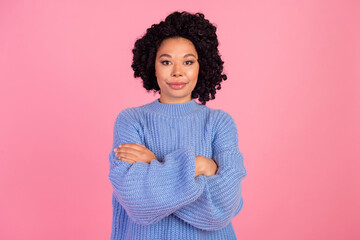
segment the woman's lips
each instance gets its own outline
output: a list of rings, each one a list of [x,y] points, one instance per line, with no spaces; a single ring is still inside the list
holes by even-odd
[[[169,83],[169,85],[172,89],[176,89],[176,90],[184,88],[186,85],[187,84],[182,82],[179,82],[175,83]]]

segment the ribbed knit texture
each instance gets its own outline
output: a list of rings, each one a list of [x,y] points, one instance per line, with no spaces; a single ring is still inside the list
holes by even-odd
[[[235,233],[231,221],[240,211],[243,206],[243,199],[241,193],[242,180],[247,174],[244,164],[243,156],[238,147],[238,135],[236,125],[231,115],[221,109],[213,109],[197,103],[193,100],[185,103],[169,104],[162,103],[157,100],[139,107],[127,108],[120,112],[115,121],[113,144],[109,157],[110,168],[109,179],[113,188],[112,202],[113,212],[111,235],[111,240],[130,239],[145,239],[149,240],[160,239],[182,239],[227,240],[236,239]],[[144,145],[157,156],[150,164],[142,162],[132,163],[121,161],[116,157],[113,149],[124,143],[138,143]],[[209,177],[202,175],[195,177],[195,157],[199,155],[213,159],[218,165],[217,173]]]

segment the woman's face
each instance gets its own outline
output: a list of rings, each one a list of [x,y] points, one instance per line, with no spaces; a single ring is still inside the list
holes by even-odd
[[[155,60],[155,74],[157,78],[157,82],[160,88],[160,102],[170,104],[187,102],[191,100],[191,94],[196,85],[199,71],[198,55],[194,45],[190,40],[179,37],[174,38],[165,39],[161,44],[157,52]]]

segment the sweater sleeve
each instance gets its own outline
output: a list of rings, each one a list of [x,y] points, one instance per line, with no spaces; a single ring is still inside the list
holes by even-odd
[[[221,117],[217,123],[216,131],[212,145],[213,149],[213,155],[212,159],[217,163],[218,169],[216,174],[208,177],[200,174],[197,178],[201,177],[205,179],[205,185],[204,190],[200,197],[195,201],[174,212],[174,215],[197,228],[205,230],[218,230],[228,225],[231,221],[240,211],[243,205],[243,198],[241,193],[242,189],[242,180],[247,174],[244,164],[243,154],[239,151],[238,144],[238,135],[236,125],[232,117],[224,111],[220,109]]]
[[[132,221],[138,224],[145,225],[149,225],[157,222],[184,206],[194,201],[200,196],[203,191],[205,182],[204,179],[195,179],[195,151],[193,146],[186,146],[176,150],[164,156],[163,162],[153,159],[150,164],[142,162],[130,163],[118,160],[113,150],[114,148],[123,143],[135,143],[144,144],[140,135],[135,121],[124,111],[119,114],[114,129],[114,138],[112,151],[109,155],[110,171],[108,176],[113,188],[113,194],[117,200],[122,206]]]

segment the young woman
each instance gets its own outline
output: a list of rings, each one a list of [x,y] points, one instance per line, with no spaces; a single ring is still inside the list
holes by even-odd
[[[142,77],[144,89],[158,91],[161,97],[154,101],[139,107],[127,108],[121,111],[115,120],[113,146],[109,156],[110,168],[109,178],[113,188],[112,204],[113,212],[111,239],[227,239],[236,239],[231,220],[239,213],[243,206],[243,200],[241,192],[242,180],[247,174],[244,164],[243,156],[238,147],[238,135],[236,125],[231,115],[222,110],[208,108],[205,102],[215,98],[216,89],[221,89],[220,83],[227,78],[223,71],[223,62],[219,56],[216,29],[201,13],[191,14],[187,12],[173,12],[163,21],[150,27],[142,38],[138,39],[133,50],[133,68],[135,77]],[[197,97],[201,104],[194,101]]]

